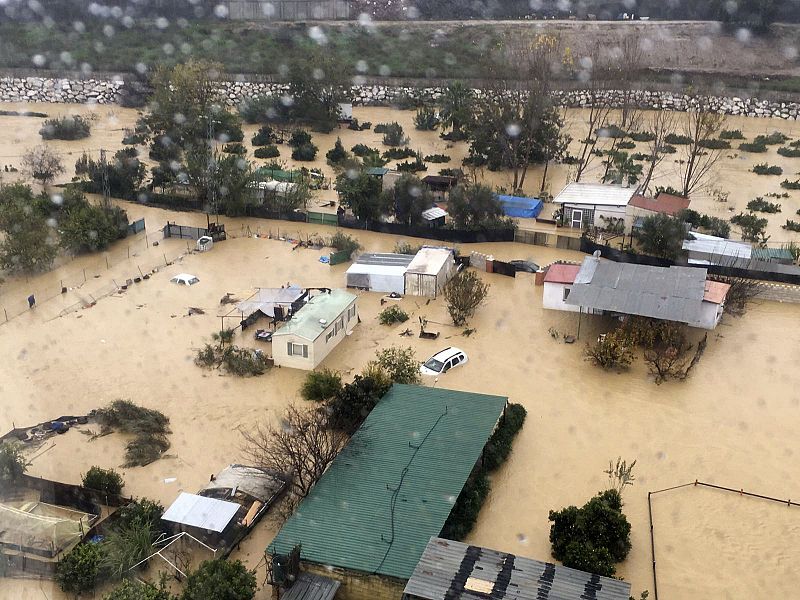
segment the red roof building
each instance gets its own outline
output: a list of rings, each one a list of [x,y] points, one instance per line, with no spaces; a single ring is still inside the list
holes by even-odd
[[[572,284],[574,281],[577,274],[580,269],[580,265],[572,264],[562,264],[558,263],[550,266],[547,271],[544,279],[544,283]]]
[[[654,198],[646,197],[638,194],[633,196],[629,203],[629,207],[653,213],[665,214],[671,216],[677,216],[680,211],[688,208],[690,203],[690,199],[661,192]]]

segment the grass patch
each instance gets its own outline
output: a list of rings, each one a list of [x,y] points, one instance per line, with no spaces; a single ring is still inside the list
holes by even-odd
[[[95,413],[95,418],[100,425],[102,432],[118,431],[123,433],[132,434],[136,437],[126,446],[125,461],[123,466],[127,467],[147,465],[159,458],[170,446],[167,436],[170,432],[169,427],[169,419],[162,413],[158,411],[141,407],[128,400],[116,400],[104,408],[98,409]]]

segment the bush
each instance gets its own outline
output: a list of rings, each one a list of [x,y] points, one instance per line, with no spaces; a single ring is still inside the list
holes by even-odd
[[[754,140],[755,143],[762,143],[766,145],[779,145],[786,142],[790,139],[780,132],[776,131],[768,135],[761,135],[757,136]]]
[[[356,375],[351,383],[344,385],[338,393],[326,403],[329,414],[329,427],[351,433],[355,431],[391,386],[391,382],[386,374],[374,364],[370,364],[363,375]]]
[[[333,248],[337,251],[347,251],[350,256],[361,248],[360,243],[353,237],[338,230],[330,239],[327,245]]]
[[[747,214],[741,213],[731,218],[731,222],[741,228],[742,232],[742,239],[746,241],[757,242],[765,241],[764,237],[768,221],[766,218],[761,218],[751,212]]]
[[[401,148],[392,148],[383,152],[383,158],[391,160],[399,160],[408,158],[417,157],[417,152],[407,147]]]
[[[294,148],[291,155],[292,159],[298,161],[313,161],[316,157],[319,148],[316,145],[309,143]]]
[[[80,543],[61,559],[56,566],[56,579],[62,591],[69,593],[80,594],[93,590],[97,582],[100,566],[101,554],[98,545],[93,543]]]
[[[437,129],[440,123],[439,117],[438,117],[436,112],[433,108],[425,107],[420,107],[415,115],[414,119],[415,129],[422,131],[432,131]]]
[[[338,372],[325,368],[319,371],[309,371],[301,388],[301,395],[305,400],[310,401],[322,402],[329,400],[337,395],[342,390],[342,383],[341,376]]]
[[[771,166],[766,163],[762,163],[754,166],[752,172],[758,175],[780,175],[783,173],[783,169],[779,166]]]
[[[166,436],[169,432],[169,419],[158,411],[138,406],[128,400],[116,400],[106,407],[96,410],[96,418],[103,432],[116,430],[121,432],[135,435],[134,439],[126,445],[125,467],[138,466],[144,466],[158,459],[161,455],[170,445]]]
[[[566,566],[609,577],[615,574],[615,563],[623,561],[631,550],[630,533],[631,527],[622,511],[622,498],[617,490],[612,489],[600,493],[580,508],[571,506],[558,511],[550,511],[549,519],[552,523],[550,534],[550,540],[552,547],[552,555]]]
[[[148,583],[144,583],[131,579],[124,579],[120,585],[102,599],[105,600],[177,600],[163,585],[158,587],[152,585]]]
[[[327,161],[331,164],[337,164],[348,159],[350,154],[345,150],[340,138],[337,137],[334,147],[326,153],[326,157]]]
[[[423,159],[427,162],[434,163],[445,163],[450,162],[451,158],[449,155],[439,154],[434,154],[430,155],[426,155]]]
[[[351,148],[351,152],[358,157],[362,157],[366,156],[370,154],[380,154],[379,150],[375,148],[372,148],[364,144],[360,143],[355,145]]]
[[[267,126],[262,126],[258,131],[251,139],[252,145],[256,147],[261,146],[268,146],[277,143],[277,136],[271,127]]]
[[[269,145],[261,147],[256,147],[253,154],[255,158],[266,159],[276,158],[280,156],[280,152],[276,145]]]
[[[723,130],[720,134],[720,139],[731,140],[742,140],[746,138],[741,131],[737,129],[735,130]]]
[[[459,540],[465,539],[475,525],[482,506],[490,492],[490,483],[485,471],[480,470],[468,480],[457,498],[441,532],[441,537],[448,539]]]
[[[792,190],[796,190],[800,189],[800,180],[790,181],[787,179],[780,183],[782,188]]]
[[[82,486],[91,489],[100,491],[105,493],[117,495],[121,493],[124,483],[122,476],[112,469],[107,470],[93,465],[82,477]]]
[[[687,145],[692,143],[692,138],[688,136],[671,133],[666,135],[664,139],[665,143],[672,145]]]
[[[746,208],[751,211],[768,213],[772,214],[781,212],[781,205],[764,200],[763,197],[758,197],[748,202]]]
[[[610,125],[596,130],[595,133],[598,136],[596,137],[617,139],[626,137],[628,133],[615,124]]]
[[[782,228],[790,231],[796,232],[800,232],[800,222],[796,222],[792,220],[787,220],[785,224],[786,225],[782,225]]]
[[[787,157],[800,157],[800,148],[796,147],[781,147],[776,151],[779,155]]]
[[[223,146],[222,151],[223,153],[232,154],[239,156],[243,156],[247,154],[247,150],[244,145],[238,142],[230,143]]]
[[[15,442],[4,441],[0,443],[0,482],[5,486],[17,481],[27,470],[27,463],[25,459],[20,445]]]
[[[629,133],[629,137],[635,142],[649,142],[655,140],[655,135],[650,132],[633,132]]]
[[[462,271],[449,280],[444,287],[444,295],[448,311],[456,326],[463,326],[473,316],[477,309],[484,301],[488,293],[489,285],[482,282],[473,271]]]
[[[416,255],[422,247],[420,246],[413,246],[408,242],[403,241],[399,241],[395,243],[393,252],[397,254]]]
[[[291,136],[288,142],[287,142],[290,147],[294,148],[298,148],[305,145],[312,143],[312,136],[306,131],[301,129],[297,129],[293,131]]]
[[[417,358],[413,349],[409,347],[403,348],[394,346],[380,350],[376,354],[377,358],[376,362],[378,366],[384,370],[392,383],[407,384],[418,384],[421,378],[420,371],[420,362]]]
[[[223,558],[204,561],[199,568],[188,576],[185,588],[181,597],[182,600],[250,600],[254,598],[257,586],[255,575],[240,560],[230,561]]]
[[[675,146],[670,144],[664,144],[660,149],[661,153],[666,154],[674,154],[678,151],[677,150]]]
[[[586,360],[606,370],[615,369],[623,369],[628,368],[634,359],[632,349],[633,345],[623,328],[618,328],[600,337],[595,343],[591,343],[586,346],[585,353]]]
[[[410,316],[397,305],[391,305],[380,312],[378,316],[379,323],[383,325],[391,325],[406,322]]]
[[[646,254],[670,260],[676,259],[681,253],[685,234],[683,222],[676,218],[665,214],[657,214],[645,218],[636,235],[642,250]]]
[[[86,117],[77,116],[67,116],[46,120],[39,132],[43,140],[55,139],[72,141],[89,137],[91,129],[91,122]]]
[[[483,467],[491,471],[496,469],[506,461],[511,451],[514,439],[523,426],[527,414],[526,410],[522,405],[511,403],[506,406],[505,413],[498,427],[490,438],[484,450],[483,457]]]
[[[711,235],[727,239],[730,237],[730,223],[718,217],[708,217],[708,220],[702,225],[708,232]]]
[[[250,124],[254,124],[263,123],[271,120],[271,116],[278,114],[276,110],[280,102],[278,98],[271,96],[259,96],[248,98],[241,103],[238,107],[239,114],[244,122]]]
[[[620,150],[629,150],[635,148],[635,143],[631,141],[621,141],[617,143],[617,149]]]
[[[762,142],[755,141],[750,143],[741,143],[738,147],[739,150],[752,153],[763,153],[767,152],[767,146]]]
[[[396,167],[397,171],[405,173],[414,173],[428,170],[427,169],[427,166],[418,155],[414,161],[408,161],[397,163]]]
[[[387,146],[403,146],[408,143],[408,139],[404,134],[402,126],[396,122],[393,122],[385,125],[383,139],[383,144]],[[376,127],[376,133],[378,130],[376,125]]]
[[[100,569],[105,578],[120,579],[136,565],[151,555],[154,551],[153,544],[161,532],[154,522],[148,521],[134,521],[126,523],[117,523],[111,531],[107,533],[101,544],[101,554]]]
[[[707,139],[698,141],[698,146],[703,148],[717,150],[730,149],[731,145],[729,141],[721,139]]]

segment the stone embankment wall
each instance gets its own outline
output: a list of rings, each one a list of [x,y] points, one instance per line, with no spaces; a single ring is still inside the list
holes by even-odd
[[[0,77],[0,102],[93,103],[106,104],[118,102],[125,83],[121,80],[103,80],[97,79],[75,80],[34,77]],[[770,101],[747,98],[710,96],[700,97],[671,92],[637,90],[632,93],[635,101],[641,108],[664,109],[679,111],[690,110],[703,102],[715,111],[729,115],[740,115],[752,117],[770,117],[796,121],[800,115],[800,103]],[[353,104],[363,106],[384,105],[402,98],[426,98],[437,99],[444,90],[439,87],[403,87],[379,85],[357,85],[350,88]],[[246,81],[231,81],[222,83],[219,89],[229,105],[235,105],[247,98],[262,95],[278,95],[286,93],[288,87],[282,83]],[[558,91],[553,94],[560,105],[573,108],[590,105],[590,94],[584,90]],[[626,101],[624,92],[609,90],[602,93],[606,101],[613,106],[620,106]]]

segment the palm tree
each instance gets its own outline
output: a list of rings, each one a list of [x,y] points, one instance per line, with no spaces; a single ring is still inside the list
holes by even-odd
[[[454,82],[446,88],[440,100],[441,106],[439,116],[444,127],[451,127],[455,138],[460,138],[463,134],[463,128],[468,124],[471,119],[473,108],[473,92],[461,82]]]

